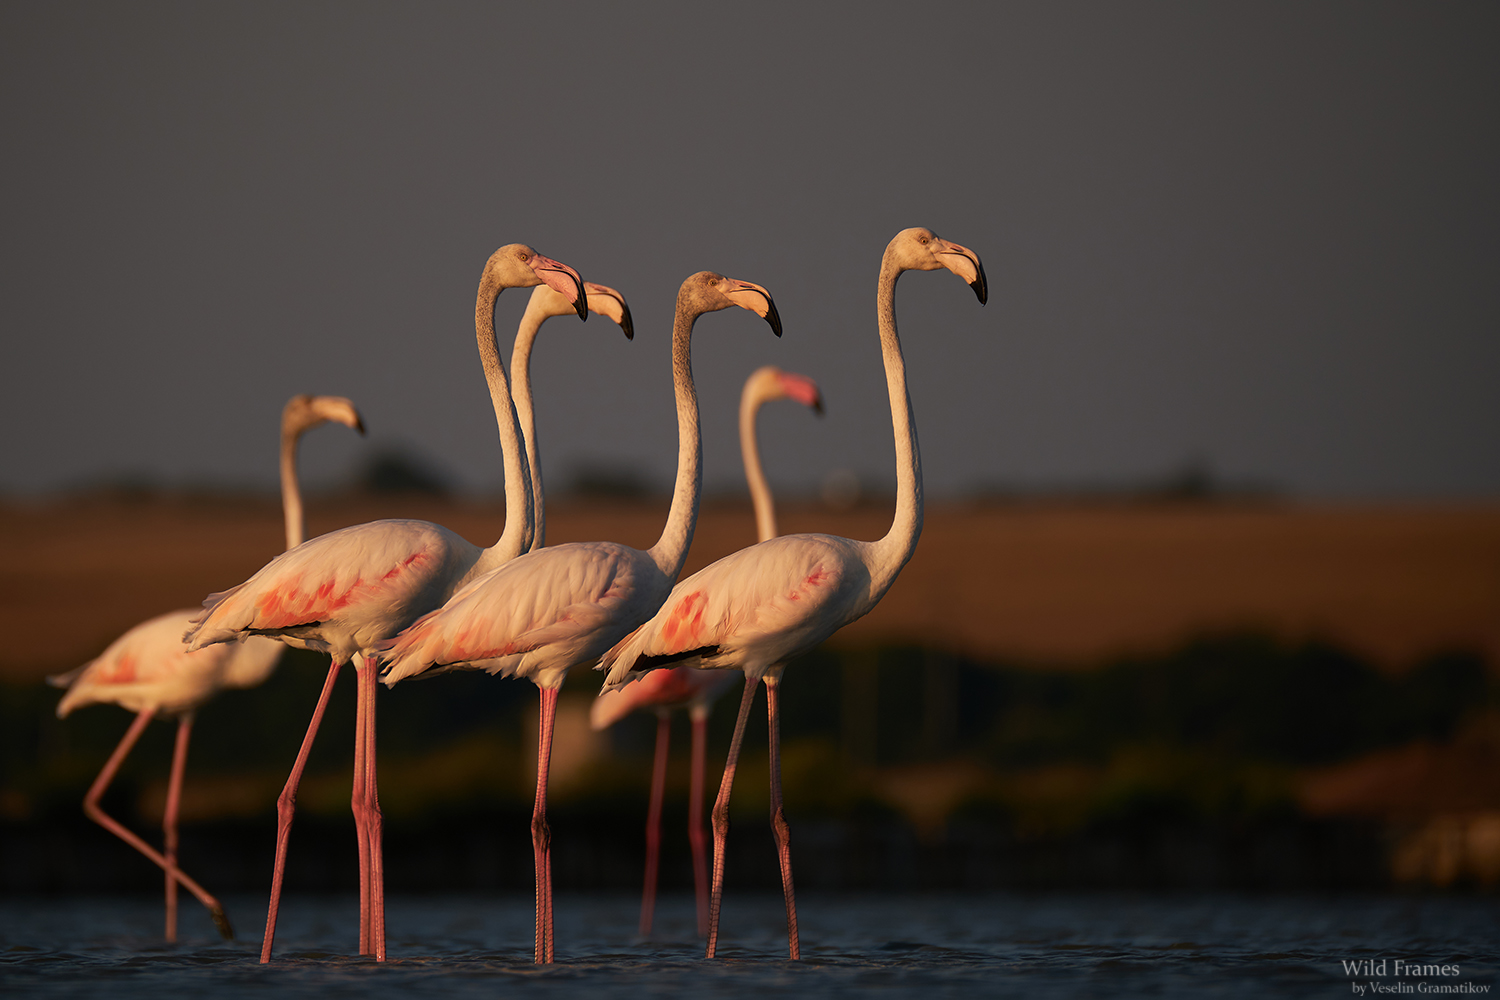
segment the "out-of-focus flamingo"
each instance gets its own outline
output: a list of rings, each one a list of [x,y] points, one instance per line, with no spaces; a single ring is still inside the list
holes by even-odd
[[[548,318],[574,313],[574,307],[565,297],[546,285],[539,285],[534,290],[518,328],[511,358],[512,393],[526,448],[532,489],[534,530],[532,549],[545,545],[545,512],[539,441],[535,424],[530,362],[534,341],[541,326]],[[633,340],[633,324],[629,308],[622,294],[613,288],[592,282],[585,282],[589,309],[612,320],[620,326],[628,339]]]
[[[698,407],[690,363],[691,328],[701,314],[738,305],[758,313],[780,334],[780,322],[769,293],[761,286],[702,271],[683,282],[677,298],[672,340],[674,385],[679,427],[679,462],[674,494],[666,526],[657,544],[645,552],[610,542],[572,543],[535,550],[479,578],[455,594],[439,612],[428,615],[381,648],[388,666],[383,679],[392,685],[410,676],[456,669],[483,669],[495,675],[530,678],[540,689],[537,789],[532,824],[537,900],[535,962],[551,962],[554,956],[549,834],[545,816],[546,790],[558,690],[571,666],[591,661],[656,611],[683,565],[695,526],[701,490],[701,444]]]
[[[648,937],[652,927],[659,866],[660,820],[670,742],[670,714],[672,708],[687,707],[691,724],[691,763],[689,801],[689,839],[692,855],[699,936],[707,936],[709,891],[702,803],[706,745],[706,723],[713,704],[733,680],[731,674],[684,667],[655,671],[617,690],[602,693],[591,708],[591,726],[598,731],[608,727],[631,712],[642,709],[654,709],[658,719],[646,837],[647,852],[639,934]],[[812,379],[768,365],[758,369],[745,381],[738,417],[742,458],[756,518],[759,542],[777,536],[774,502],[762,468],[756,436],[756,416],[764,402],[792,398],[822,415],[823,405],[818,385]]]
[[[92,662],[66,674],[48,678],[51,683],[69,688],[56,709],[60,718],[85,705],[112,702],[138,714],[85,797],[84,813],[165,869],[166,940],[176,941],[178,881],[208,908],[223,937],[233,936],[220,902],[177,867],[178,811],[182,781],[195,710],[220,689],[254,687],[269,677],[282,653],[282,645],[260,637],[190,653],[181,638],[196,610],[180,610],[156,617],[129,629]],[[100,799],[147,724],[155,716],[178,716],[178,729],[163,823],[164,851],[160,854],[102,810]],[[285,532],[288,549],[300,543],[303,535],[302,502],[296,474],[296,455],[299,438],[308,430],[332,419],[364,433],[361,418],[351,402],[343,397],[298,395],[287,402],[282,414],[280,468]]]
[[[290,645],[330,653],[333,662],[288,781],[278,801],[278,834],[272,891],[260,961],[270,960],[296,791],[340,667],[353,659],[358,679],[353,797],[361,870],[360,952],[385,960],[382,832],[376,781],[375,732],[376,645],[443,603],[460,585],[529,550],[533,531],[529,477],[516,414],[496,343],[493,312],[502,289],[548,284],[571,301],[580,317],[587,317],[586,291],[576,271],[519,243],[497,249],[483,269],[475,305],[476,338],[498,426],[505,470],[506,522],[499,541],[483,550],[439,525],[417,520],[382,520],[346,528],[310,540],[278,557],[243,584],[209,597],[186,637],[194,649],[255,635],[270,636]]]
[[[988,295],[984,273],[977,255],[922,228],[901,231],[885,249],[877,289],[877,317],[891,409],[897,459],[897,505],[893,526],[884,538],[872,543],[819,534],[781,536],[731,554],[679,583],[654,618],[605,654],[598,667],[609,671],[605,687],[616,688],[649,670],[680,665],[741,670],[745,677],[744,693],[713,818],[715,846],[707,957],[715,957],[728,820],[728,803],[745,723],[758,679],[765,678],[768,698],[772,824],[778,848],[787,911],[790,958],[800,958],[787,826],[782,809],[779,762],[778,685],[786,660],[810,649],[876,606],[914,551],[922,520],[922,488],[917,440],[894,313],[894,286],[902,271],[948,268],[971,284],[982,304]]]

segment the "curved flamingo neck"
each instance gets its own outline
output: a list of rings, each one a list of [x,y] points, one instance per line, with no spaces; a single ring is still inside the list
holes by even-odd
[[[536,305],[537,297],[533,296],[518,328],[511,359],[511,372],[514,380],[511,393],[526,448],[527,467],[530,475],[532,502],[533,536],[529,551],[541,548],[545,543],[545,520],[544,497],[538,438],[535,425],[534,404],[530,371],[531,356],[537,334],[549,315]]]
[[[289,551],[305,541],[303,509],[297,473],[296,457],[298,444],[302,429],[284,422],[281,433],[280,454],[280,475],[286,547]]]
[[[690,344],[693,327],[700,312],[690,311],[680,296],[674,318],[673,337],[673,375],[679,434],[678,469],[670,511],[661,537],[648,553],[669,579],[675,580],[682,568],[693,537],[701,495],[701,435],[699,421],[699,406],[691,367]]]
[[[742,394],[739,415],[739,430],[743,464],[756,518],[758,541],[765,541],[777,536],[778,532],[773,498],[764,475],[759,453],[756,426],[757,413],[767,398],[760,388],[761,382],[757,379],[747,383]]]
[[[907,386],[905,366],[897,332],[894,303],[895,286],[902,269],[896,266],[888,256],[883,259],[877,289],[877,315],[882,356],[887,379],[897,463],[897,505],[891,529],[883,538],[873,544],[874,563],[871,567],[872,591],[877,596],[883,594],[912,555],[922,528],[923,512],[922,478],[917,434]]]
[[[484,551],[468,575],[471,578],[512,559],[530,549],[533,531],[533,517],[530,478],[516,413],[505,372],[499,356],[494,326],[494,307],[503,286],[487,270],[481,280],[476,300],[475,321],[477,343],[497,422],[503,458],[505,482],[505,525],[501,536],[494,545]]]

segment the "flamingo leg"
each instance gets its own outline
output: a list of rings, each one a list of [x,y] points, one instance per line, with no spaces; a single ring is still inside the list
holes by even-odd
[[[163,821],[164,843],[164,856],[169,866],[165,876],[165,937],[168,942],[175,942],[177,938],[177,890],[178,882],[174,872],[177,866],[178,832],[178,820],[181,789],[194,714],[190,711],[183,714],[180,720],[175,744]]]
[[[376,705],[377,663],[361,655],[355,661],[358,685],[356,764],[353,801],[357,826],[361,832],[362,904],[362,939],[366,949],[362,954],[373,954],[377,961],[385,961],[382,833],[382,818],[378,802],[376,756]]]
[[[790,960],[800,960],[800,944],[796,914],[795,895],[791,865],[789,828],[784,816],[782,799],[779,746],[779,677],[768,676],[764,678],[767,695],[770,767],[771,823],[777,846],[787,915],[789,954]]]
[[[366,739],[367,807],[369,811],[370,840],[371,926],[372,945],[377,961],[386,961],[385,905],[383,859],[383,817],[379,806],[378,791],[376,741],[377,675],[378,663],[370,659],[367,663],[367,716],[365,734]]]
[[[277,801],[278,828],[272,887],[260,961],[265,964],[270,961],[283,883],[290,832],[294,815],[296,793],[317,732],[319,728],[342,664],[335,660],[331,664],[322,690],[290,775]]]
[[[233,933],[220,903],[197,883],[147,844],[142,839],[106,814],[99,805],[99,801],[124,760],[155,713],[155,709],[145,709],[139,713],[85,796],[83,806],[85,814],[161,867],[170,876],[175,876],[209,911],[222,936],[226,939],[232,939]]]
[[[534,960],[537,964],[550,963],[554,960],[550,850],[550,832],[546,820],[546,793],[550,764],[550,757],[558,689],[540,689],[537,781],[535,807],[531,825],[536,873],[536,930]]]
[[[360,909],[359,932],[359,955],[371,954],[370,840],[369,833],[367,803],[366,716],[364,674],[360,662],[356,662],[356,724],[353,771],[351,786],[351,809],[354,819],[357,839]]]
[[[705,769],[707,712],[694,706],[691,712],[692,736],[689,817],[689,840],[692,853],[698,933],[701,938],[707,938],[708,926],[709,896],[706,841],[703,819],[703,789]]]
[[[642,903],[638,933],[643,937],[649,937],[652,928],[658,879],[661,832],[661,814],[667,768],[670,733],[670,714],[664,710],[659,710],[651,791],[646,830],[646,860]]]
[[[714,851],[706,958],[713,959],[716,953],[728,827],[728,808],[735,770],[748,714],[754,699],[756,683],[747,676],[741,703],[720,788],[712,814],[712,823],[714,835]]]

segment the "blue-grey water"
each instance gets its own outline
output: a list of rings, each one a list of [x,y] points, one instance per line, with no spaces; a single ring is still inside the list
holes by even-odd
[[[1418,996],[1440,986],[1493,995],[1500,966],[1500,900],[1483,896],[1137,895],[1122,894],[808,895],[799,900],[804,961],[786,961],[783,909],[777,896],[726,898],[722,958],[707,963],[694,936],[691,898],[668,897],[659,905],[657,941],[636,937],[637,899],[622,895],[560,894],[556,906],[558,963],[544,968],[531,965],[532,903],[529,897],[420,896],[388,900],[389,960],[384,965],[349,955],[356,940],[356,901],[348,896],[288,898],[272,965],[257,963],[263,897],[226,898],[241,939],[222,943],[197,905],[185,897],[181,943],[160,942],[161,901],[148,897],[41,897],[0,899],[0,991],[6,996],[160,998],[170,995],[333,997],[645,996],[816,997],[864,996],[932,998],[1005,994],[1030,997],[1371,996],[1370,980]],[[1458,966],[1457,975],[1395,976],[1394,960]],[[1387,959],[1386,976],[1347,975],[1342,962]]]

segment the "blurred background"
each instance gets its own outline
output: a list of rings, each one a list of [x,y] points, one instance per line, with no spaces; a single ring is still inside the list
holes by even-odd
[[[8,346],[0,390],[0,885],[29,890],[158,887],[154,869],[80,815],[79,799],[130,720],[107,705],[58,722],[43,676],[82,664],[130,625],[240,581],[280,549],[275,418],[291,393],[344,393],[360,406],[371,434],[313,433],[303,448],[311,534],[390,515],[429,518],[487,544],[503,523],[495,428],[472,344],[470,303],[481,265],[496,245],[523,240],[629,297],[638,337],[558,318],[544,330],[534,364],[553,542],[602,538],[648,546],[661,530],[676,452],[667,334],[677,283],[703,267],[768,286],[786,326],[780,342],[748,314],[706,317],[695,340],[708,495],[688,571],[754,540],[734,432],[740,383],[767,362],[817,378],[828,415],[768,407],[760,434],[784,529],[876,538],[889,526],[894,459],[869,294],[883,246],[898,229],[922,224],[979,252],[990,276],[987,308],[945,274],[907,276],[897,294],[930,507],[918,553],[878,610],[787,670],[785,778],[800,883],[810,887],[1484,887],[1500,883],[1500,393],[1500,236],[1500,74],[1494,6],[1074,4],[542,6],[63,4],[1,8],[0,315]],[[532,686],[464,674],[381,693],[381,783],[393,888],[526,888],[536,702]],[[184,799],[184,865],[216,891],[264,885],[276,800],[322,678],[317,658],[290,652],[271,682],[202,709]],[[553,817],[559,887],[636,885],[653,723],[642,717],[595,735],[583,723],[598,677],[578,671],[560,710]],[[348,805],[353,693],[345,679],[313,758],[288,883],[304,890],[355,886]],[[752,726],[736,796],[730,884],[775,886],[762,727]],[[171,734],[156,724],[127,763],[105,806],[140,830],[160,823]],[[686,837],[667,837],[664,881],[689,885]],[[675,763],[667,826],[685,825],[685,761]],[[503,340],[525,305],[513,292],[496,309]],[[732,724],[727,705],[711,723],[720,759]]]

